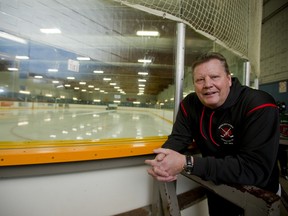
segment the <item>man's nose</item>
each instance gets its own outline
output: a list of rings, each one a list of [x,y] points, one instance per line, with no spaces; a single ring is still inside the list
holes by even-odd
[[[210,77],[205,77],[204,80],[204,87],[207,87],[205,88],[210,87],[212,86],[212,79],[211,81]]]

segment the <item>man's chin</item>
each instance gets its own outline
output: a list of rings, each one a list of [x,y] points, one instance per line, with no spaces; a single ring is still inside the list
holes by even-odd
[[[209,101],[205,100],[204,102],[204,106],[208,107],[212,109],[218,108],[217,107],[217,103],[214,101],[209,100],[211,101]]]

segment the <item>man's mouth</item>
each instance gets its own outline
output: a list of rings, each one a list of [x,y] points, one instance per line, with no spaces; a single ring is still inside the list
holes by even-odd
[[[206,95],[207,95],[207,96],[215,94],[217,92],[207,92],[203,94]]]

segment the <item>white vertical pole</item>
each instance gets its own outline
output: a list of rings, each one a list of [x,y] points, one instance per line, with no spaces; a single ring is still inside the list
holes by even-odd
[[[259,80],[260,79],[256,78],[254,80],[254,85],[255,89],[259,89]]]
[[[185,24],[181,23],[177,23],[177,47],[176,58],[175,85],[174,107],[174,112],[173,119],[174,123],[178,112],[179,105],[182,99],[183,95],[183,87],[184,71],[184,67],[185,47],[185,32],[186,28]]]
[[[244,63],[244,68],[245,80],[245,84],[246,86],[250,86],[250,62],[248,61]]]

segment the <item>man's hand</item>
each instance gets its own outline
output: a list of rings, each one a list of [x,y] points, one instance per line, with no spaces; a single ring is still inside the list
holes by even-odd
[[[152,176],[159,181],[169,182],[177,179],[177,175],[183,170],[183,167],[185,163],[185,156],[175,151],[168,149],[161,148],[157,149],[153,150],[155,151],[153,152],[157,154],[154,160],[145,160],[145,163],[151,166],[152,167],[146,171]]]

